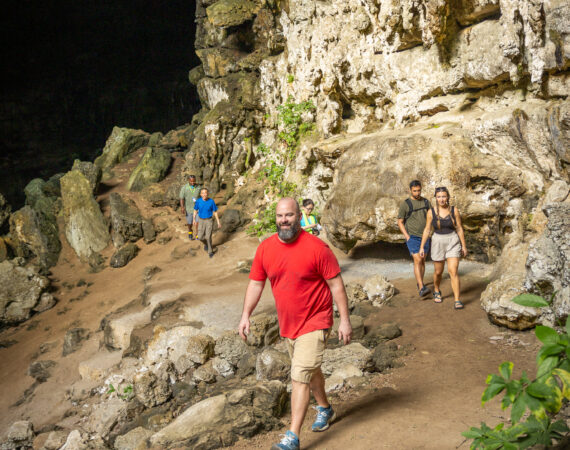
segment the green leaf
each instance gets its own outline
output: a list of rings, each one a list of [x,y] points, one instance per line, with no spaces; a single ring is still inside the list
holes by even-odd
[[[532,294],[524,293],[526,294],[521,294],[512,299],[513,302],[522,306],[533,307],[537,308],[549,306],[549,303],[543,298],[539,296]]]
[[[474,427],[471,427],[469,431],[466,431],[461,433],[462,435],[463,436],[468,439],[475,439],[482,436],[483,434],[480,430]]]
[[[551,394],[544,403],[547,410],[553,413],[557,413],[561,409],[563,396],[555,378],[551,377],[546,380],[545,384],[551,389]]]
[[[483,405],[488,401],[494,397],[503,390],[506,386],[504,382],[500,384],[499,383],[495,383],[488,386],[483,393],[482,398],[482,405]]]
[[[502,377],[498,375],[494,374],[489,374],[486,379],[486,384],[501,384],[501,383],[505,384],[506,382],[506,380]]]
[[[513,367],[514,366],[512,362],[503,362],[499,367],[499,371],[505,381],[509,380],[511,376]]]
[[[552,371],[554,375],[556,375],[561,380],[563,389],[562,388],[562,393],[565,399],[569,399],[570,401],[570,372],[566,370],[564,370],[560,368],[557,368]]]
[[[547,357],[550,356],[557,356],[566,350],[563,346],[556,344],[547,344],[549,345],[544,345],[540,350],[537,355],[537,363],[539,363]]]
[[[536,398],[543,399],[549,397],[552,393],[550,387],[543,383],[538,382],[534,382],[526,388],[526,392],[530,395]]]
[[[559,358],[555,356],[548,356],[542,362],[537,362],[538,366],[537,373],[537,379],[539,379],[550,375],[553,369],[557,367],[559,360]]]
[[[525,399],[525,395],[520,395],[514,402],[511,411],[511,422],[514,424],[518,423],[526,410],[527,405]]]
[[[536,326],[535,333],[538,339],[542,342],[546,344],[555,344],[559,342],[559,336],[555,329],[545,326]]]

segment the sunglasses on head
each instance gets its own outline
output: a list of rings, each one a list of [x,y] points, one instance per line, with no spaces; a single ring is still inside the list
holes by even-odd
[[[445,187],[436,187],[435,191],[436,193],[439,192],[447,192],[447,188]]]

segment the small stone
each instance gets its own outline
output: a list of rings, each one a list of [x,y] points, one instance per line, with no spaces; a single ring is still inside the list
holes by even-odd
[[[130,242],[126,244],[113,254],[110,260],[110,266],[114,268],[120,268],[125,266],[138,254],[139,250],[138,246]]]
[[[271,347],[267,347],[258,355],[256,363],[256,376],[257,380],[276,380],[286,381],[288,378],[290,373],[291,361],[288,355],[277,350]]]
[[[151,435],[152,437],[153,432],[142,427],[138,427],[125,434],[117,437],[114,444],[114,450],[135,450],[141,446]]]
[[[17,449],[32,448],[33,442],[35,435],[32,423],[28,421],[17,421],[12,424],[7,433],[7,442],[2,444],[2,449]]]
[[[41,450],[58,450],[65,444],[67,437],[67,433],[63,431],[53,431],[49,433],[49,434]]]
[[[51,375],[51,369],[56,363],[50,360],[43,361],[36,361],[30,364],[28,371],[28,375],[36,379],[40,383],[46,382]]]
[[[89,330],[82,328],[75,328],[67,331],[64,340],[62,356],[66,356],[71,353],[75,352],[77,350],[81,347],[83,341],[89,338],[90,334]]]

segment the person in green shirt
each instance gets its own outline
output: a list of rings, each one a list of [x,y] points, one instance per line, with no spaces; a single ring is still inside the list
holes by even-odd
[[[195,202],[200,196],[200,187],[196,183],[196,177],[193,175],[188,175],[188,182],[181,188],[179,196],[180,200],[180,205],[182,213],[186,218],[188,229],[188,235],[190,240],[194,240],[193,219],[193,214]]]
[[[398,214],[398,226],[405,238],[408,249],[413,259],[414,265],[414,274],[416,279],[420,297],[427,295],[431,292],[424,284],[423,280],[425,272],[425,260],[430,247],[430,239],[427,240],[424,246],[424,252],[420,256],[420,245],[422,241],[422,236],[426,223],[426,216],[431,206],[429,201],[421,196],[422,186],[420,180],[413,180],[410,184],[410,197],[401,203]]]

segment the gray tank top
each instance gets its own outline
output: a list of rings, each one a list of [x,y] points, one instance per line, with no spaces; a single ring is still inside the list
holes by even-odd
[[[436,234],[449,234],[455,231],[455,226],[452,217],[454,214],[454,206],[451,205],[450,214],[444,218],[440,218],[439,223],[440,221],[440,228],[438,228],[438,223],[436,213],[434,208],[432,208],[432,223],[434,230]]]

